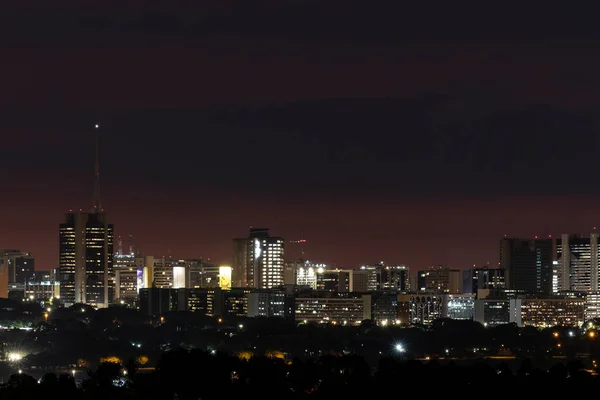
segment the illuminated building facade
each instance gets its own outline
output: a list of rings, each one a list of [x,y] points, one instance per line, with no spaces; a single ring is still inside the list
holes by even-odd
[[[585,300],[585,320],[596,319],[600,319],[600,292],[594,292],[586,295]]]
[[[35,259],[31,254],[14,249],[0,250],[0,268],[4,268],[7,275],[8,283],[10,284],[15,283],[19,283],[23,284],[27,282],[35,279]]]
[[[60,296],[62,304],[69,305],[77,303],[85,303],[97,307],[107,307],[113,298],[114,287],[113,262],[113,225],[107,222],[106,214],[102,212],[87,213],[83,212],[66,214],[65,221],[59,228],[59,264]]]
[[[136,256],[133,252],[127,253],[126,254],[120,251],[113,256],[114,286],[114,302],[123,301],[127,303],[134,302],[137,298],[140,286],[139,277],[140,273],[143,273],[143,269],[145,265],[145,258]]]
[[[144,314],[152,316],[161,316],[169,312],[180,310],[180,299],[177,289],[159,288],[142,288],[139,293],[139,311]]]
[[[371,295],[359,295],[355,296],[351,295],[319,294],[301,294],[295,298],[295,316],[296,322],[315,323],[328,323],[344,325],[359,325],[364,319],[371,319]]]
[[[336,292],[341,293],[347,293],[351,291],[351,283],[354,270],[343,270],[337,269],[329,270],[325,269],[321,270],[319,268],[316,272],[316,289],[320,291]]]
[[[389,289],[394,289],[401,292],[407,292],[410,290],[409,277],[409,267],[404,265],[384,265],[382,264],[379,271],[380,275],[380,289],[384,290]]]
[[[187,283],[188,281],[188,287],[195,288],[218,288],[220,285],[220,267],[215,264],[206,262],[203,260],[200,259],[196,260],[179,260],[184,262],[188,272]]]
[[[520,317],[520,313],[517,314],[514,310],[515,306],[511,307],[511,300],[507,299],[477,299],[474,303],[474,320],[486,326],[490,326],[491,327],[499,325],[507,324],[511,322],[518,322],[514,320]]]
[[[585,320],[586,300],[582,297],[571,297],[567,298],[535,299],[521,299],[511,300],[515,305],[516,311],[520,310],[522,326],[532,326],[538,328],[544,328],[556,326],[581,326]]]
[[[265,290],[258,290],[247,294],[248,310],[247,317],[285,317],[285,302],[286,296],[283,291]]]
[[[8,285],[8,289],[10,298],[17,301],[38,302],[48,302],[55,298],[59,298],[60,294],[60,284],[56,281],[31,281],[26,284],[14,283]]]
[[[380,272],[378,267],[368,266],[362,266],[357,270],[351,270],[350,279],[350,291],[358,293],[368,293],[377,291],[379,288]]]
[[[426,270],[418,271],[417,276],[418,291],[437,294],[448,293],[462,293],[462,272],[459,270],[451,269],[445,266],[433,266]]]
[[[600,235],[594,232],[587,237],[563,234],[559,239],[556,239],[556,261],[553,279],[555,283],[553,290],[557,292],[567,291],[590,292],[595,292],[599,290],[599,274],[600,260],[598,251]]]
[[[469,293],[463,294],[446,294],[442,295],[443,300],[442,309],[442,317],[459,320],[471,320],[474,316],[474,308],[475,294]]]
[[[405,323],[409,325],[431,325],[434,320],[442,317],[443,309],[443,298],[441,295],[431,294],[398,294],[398,303],[408,303],[408,307],[399,307],[401,308],[408,309],[408,315],[400,315],[400,319]]]
[[[555,259],[555,241],[551,238],[547,238],[541,239],[537,237],[533,239],[507,238],[500,239],[500,268],[504,269],[506,273],[506,288],[511,290],[524,291],[528,293],[545,294],[550,294],[552,291],[552,276],[553,262]]]
[[[325,264],[308,261],[296,260],[298,261],[292,261],[286,262],[286,276],[293,274],[293,284],[300,286],[308,287],[315,290],[318,289],[318,285],[317,280],[319,275],[329,271],[328,266]],[[286,278],[286,284],[290,279]]]
[[[180,309],[198,313],[208,316],[213,316],[219,314],[218,309],[221,299],[221,289],[192,288],[178,290]]]
[[[234,239],[234,263],[232,267],[232,280],[241,282],[244,287],[260,289],[267,289],[283,287],[285,282],[284,277],[284,239],[280,237],[273,237],[269,235],[269,229],[263,228],[251,228],[248,238]]]
[[[497,291],[504,290],[506,286],[505,277],[505,270],[501,268],[493,268],[484,267],[480,268],[474,268],[463,271],[463,293],[476,293],[481,289],[488,289],[491,291]]]
[[[371,300],[372,320],[378,325],[384,326],[394,324],[400,320],[398,312],[398,295],[396,290],[390,290],[386,291],[379,291],[371,293]]]
[[[247,295],[252,291],[247,288],[232,288],[231,290],[221,291],[221,299],[216,311],[218,316],[228,317],[226,316],[240,317],[248,315],[248,299]]]
[[[154,258],[153,279],[152,286],[159,288],[173,288],[173,268],[171,260],[167,259],[163,257],[163,258]]]

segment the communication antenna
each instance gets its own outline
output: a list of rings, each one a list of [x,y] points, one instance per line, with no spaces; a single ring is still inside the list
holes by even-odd
[[[94,187],[93,202],[94,212],[98,213],[102,211],[100,196],[100,152],[99,145],[100,143],[99,124],[95,124],[95,153],[94,176]]]

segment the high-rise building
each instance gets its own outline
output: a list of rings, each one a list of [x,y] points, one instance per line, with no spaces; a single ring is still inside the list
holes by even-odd
[[[273,237],[269,235],[269,229],[261,228],[250,228],[249,236],[246,238],[234,239],[234,262],[232,268],[232,279],[244,287],[260,289],[268,289],[282,287],[284,286],[284,240],[280,237]]]
[[[505,270],[500,268],[480,267],[482,268],[476,268],[465,270],[463,272],[463,292],[477,294],[479,289],[500,290],[505,289]]]
[[[433,266],[426,270],[418,271],[417,275],[418,277],[418,291],[424,291],[434,293],[453,293],[455,294],[462,293],[462,272],[459,270],[449,268],[445,266]]]
[[[114,282],[114,301],[120,301],[129,303],[138,297],[139,289],[143,287],[143,272],[145,264],[145,258],[138,256],[133,252],[125,253],[118,251],[113,258]]]
[[[64,223],[59,226],[59,255],[60,299],[66,305],[71,305],[77,303],[85,303],[97,307],[107,307],[113,298],[114,285],[113,268],[113,225],[107,222],[106,214],[102,212],[77,212],[66,214]]]
[[[523,291],[533,293],[548,294],[552,292],[552,274],[553,262],[555,259],[555,240],[551,238],[538,239],[504,238],[500,242],[500,268],[504,269],[506,273],[506,288],[510,290]]]
[[[358,290],[361,288],[355,288],[353,284],[353,273],[356,272],[352,270],[332,269],[316,270],[316,282],[315,280],[316,290],[322,291],[342,293],[346,293],[354,291],[367,293],[365,282],[363,286],[365,290]]]
[[[66,305],[71,305],[77,303],[85,303],[95,307],[106,307],[113,299],[114,284],[113,263],[113,225],[108,223],[107,217],[100,202],[99,167],[99,125],[95,125],[96,137],[94,175],[93,207],[91,211],[68,212],[65,216],[65,222],[59,225],[59,263],[60,299]]]
[[[23,284],[34,279],[35,273],[35,259],[31,254],[14,249],[0,250],[0,267],[5,267],[9,284],[17,283],[18,284]]]
[[[597,292],[599,289],[599,270],[600,266],[599,247],[599,234],[595,232],[586,237],[564,234],[559,238],[556,239],[556,254],[553,273],[553,292],[569,291],[584,292]]]

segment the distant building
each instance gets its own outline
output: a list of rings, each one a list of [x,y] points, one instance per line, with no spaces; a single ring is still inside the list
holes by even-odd
[[[525,291],[529,293],[548,294],[552,293],[552,277],[553,261],[555,260],[554,241],[551,237],[542,239],[538,238],[531,239],[509,238],[503,238],[500,242],[500,267],[506,271],[506,288],[510,290]]]
[[[286,295],[283,291],[269,290],[258,290],[247,294],[248,304],[248,317],[285,317],[285,303]]]
[[[386,291],[379,291],[371,293],[371,311],[372,313],[371,318],[377,325],[384,326],[396,324],[399,320],[398,305],[398,292],[395,290],[388,290]]]
[[[315,263],[308,260],[294,260],[292,261],[285,261],[285,268],[284,277],[285,284],[292,284],[309,287],[313,289],[317,289],[317,284],[318,274],[323,274],[330,270],[328,265],[321,263]]]
[[[226,317],[244,317],[248,315],[248,295],[252,291],[248,288],[232,288],[231,290],[223,291],[220,302],[216,310],[216,315]]]
[[[343,325],[359,325],[364,320],[370,320],[372,315],[371,310],[371,296],[367,295],[337,294],[320,292],[299,294],[295,300],[295,318],[297,323],[327,323]]]
[[[352,291],[361,292],[366,292],[366,282],[363,290],[354,290],[355,288],[353,284],[353,275],[355,271],[351,270],[333,269],[327,269],[319,270],[316,271],[316,289],[320,291],[343,293],[347,293]]]
[[[31,281],[26,284],[14,283],[8,285],[9,297],[14,300],[19,301],[33,302],[37,303],[44,302],[49,302],[56,298],[59,298],[60,294],[60,285],[58,281]]]
[[[407,292],[410,290],[409,273],[410,270],[408,266],[402,265],[382,265],[380,272],[380,287],[382,290],[389,289],[394,289],[401,292]]]
[[[423,325],[428,326],[432,324],[434,320],[442,317],[443,313],[443,298],[441,295],[428,293],[426,294],[399,294],[398,298],[399,320],[405,325]]]
[[[57,281],[57,274],[58,272],[56,268],[52,268],[54,269],[46,270],[35,270],[34,273],[34,281]]]
[[[515,300],[503,299],[477,299],[474,303],[474,320],[486,326],[494,327],[494,326],[506,324],[513,322],[520,324],[520,313],[515,312]],[[511,302],[513,302],[512,307]]]
[[[35,259],[31,254],[14,249],[7,250],[0,250],[0,268],[6,268],[7,279],[9,284],[18,283],[22,284],[35,279]]]
[[[600,319],[600,292],[594,292],[586,295],[585,302],[585,313],[584,317],[586,321],[593,319]]]
[[[501,268],[496,268],[483,267],[479,268],[468,269],[463,271],[463,293],[477,293],[479,289],[487,289],[499,291],[504,290],[506,286],[505,277],[505,270]]]
[[[432,266],[426,270],[418,271],[417,275],[418,277],[418,291],[441,294],[444,293],[453,293],[457,294],[462,293],[462,272],[459,270],[449,268],[445,266]]]
[[[355,270],[351,270],[350,279],[350,286],[352,292],[361,293],[368,293],[377,291],[380,287],[380,281],[381,277],[380,270],[377,266],[361,266],[360,269]]]
[[[143,287],[142,281],[143,271],[145,264],[145,258],[138,256],[133,252],[127,253],[120,251],[113,256],[114,286],[114,302],[121,301],[130,304],[134,303],[138,297],[139,289]]]
[[[59,231],[59,264],[60,296],[62,303],[68,306],[77,303],[85,303],[97,307],[107,307],[113,298],[114,285],[113,262],[113,225],[109,224],[105,212],[77,212],[66,214],[64,223],[60,224]]]
[[[472,320],[474,316],[475,293],[466,293],[462,294],[443,294],[442,311],[442,317],[459,320]]]
[[[274,237],[269,235],[269,229],[263,228],[250,228],[249,237],[234,239],[234,262],[232,266],[232,276],[234,283],[239,283],[244,287],[260,289],[267,289],[283,287],[285,281],[284,277],[285,273],[284,264],[284,239],[280,237]]]
[[[599,251],[600,235],[594,232],[587,237],[563,234],[561,237],[556,239],[556,253],[554,266],[553,287],[553,292],[557,293],[567,291],[590,292],[596,292],[600,290],[599,283],[599,274],[600,262]]]
[[[562,298],[518,299],[514,300],[517,314],[520,311],[521,326],[532,326],[538,328],[545,328],[557,326],[581,326],[585,320],[585,309],[586,303],[584,297],[566,297]]]
[[[139,311],[144,314],[152,316],[161,316],[169,312],[180,310],[180,299],[177,289],[159,288],[142,288],[139,293]]]

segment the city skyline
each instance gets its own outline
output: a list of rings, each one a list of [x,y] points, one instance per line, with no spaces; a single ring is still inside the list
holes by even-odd
[[[3,135],[0,172],[7,192],[0,201],[0,245],[33,253],[38,270],[58,266],[58,225],[68,209],[90,208],[93,189],[93,124],[102,125],[102,199],[117,236],[133,235],[143,254],[208,259],[229,265],[232,261],[231,238],[243,236],[250,225],[267,227],[287,240],[306,239],[305,257],[347,268],[380,261],[407,264],[413,271],[438,263],[461,269],[498,262],[498,240],[505,235],[519,237],[568,233],[588,233],[600,223],[599,190],[590,184],[589,171],[594,171],[600,125],[597,45],[600,31],[581,11],[546,5],[541,19],[538,7],[521,6],[518,15],[507,8],[483,19],[473,17],[480,8],[464,8],[439,2],[439,14],[417,4],[406,6],[384,1],[366,10],[362,2],[346,1],[342,19],[336,1],[273,4],[267,1],[252,7],[226,2],[149,6],[150,17],[109,2],[82,8],[68,1],[58,1],[53,9],[0,7],[8,40],[3,41],[7,62],[0,67],[6,79],[0,98],[0,130]],[[286,242],[286,256],[292,256],[294,247]],[[561,20],[567,15],[576,16],[571,24]]]

